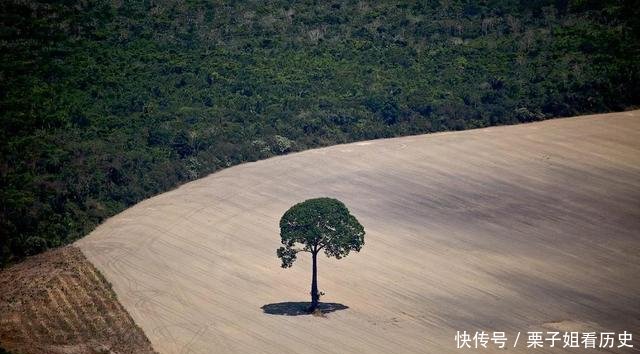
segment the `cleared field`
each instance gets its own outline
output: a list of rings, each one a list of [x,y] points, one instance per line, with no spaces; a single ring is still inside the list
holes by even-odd
[[[68,246],[37,255],[0,272],[0,345],[14,353],[45,354],[137,353],[155,353],[144,334],[118,302],[108,283],[104,279],[86,259],[77,247]]]
[[[160,353],[455,353],[455,331],[506,331],[512,343],[518,331],[631,331],[637,348],[640,328],[640,111],[544,121],[539,123],[348,144],[309,151],[233,167],[145,201],[111,219],[77,244],[112,284],[121,301]],[[277,315],[294,311],[281,302],[309,301],[310,261],[303,256],[292,269],[281,269],[274,250],[279,246],[278,218],[294,203],[319,195],[342,199],[367,230],[363,251],[341,260],[319,259],[319,289],[327,293],[321,301],[336,303],[327,317]],[[559,352],[547,348],[527,349],[524,337],[511,352]]]

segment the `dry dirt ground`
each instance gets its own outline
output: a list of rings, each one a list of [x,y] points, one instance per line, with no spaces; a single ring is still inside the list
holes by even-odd
[[[0,345],[14,353],[44,354],[137,353],[154,353],[148,340],[142,331],[118,302],[110,286],[86,259],[77,247],[68,246],[37,255],[0,272]]]
[[[506,331],[511,346],[518,332],[536,331],[632,331],[636,349],[616,352],[637,352],[640,334],[640,111],[552,120],[530,124],[399,138],[334,146],[236,166],[145,201],[109,220],[77,244],[110,282],[125,307],[160,353],[456,353],[455,331]],[[342,199],[367,230],[364,250],[341,260],[322,258],[319,262],[319,284],[328,305],[325,317],[297,315],[296,305],[279,303],[308,301],[311,264],[305,255],[290,269],[281,269],[275,251],[279,244],[278,218],[293,204],[318,195]],[[556,353],[563,350],[546,348],[528,349],[523,337],[509,352]]]

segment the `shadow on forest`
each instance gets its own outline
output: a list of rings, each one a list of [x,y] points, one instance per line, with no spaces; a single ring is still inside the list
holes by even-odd
[[[312,315],[307,311],[311,303],[309,302],[282,302],[278,303],[267,304],[261,307],[264,313],[272,315],[298,316],[303,315]],[[348,309],[349,307],[345,305],[337,303],[321,303],[318,304],[316,311],[320,311],[323,315],[331,312]]]

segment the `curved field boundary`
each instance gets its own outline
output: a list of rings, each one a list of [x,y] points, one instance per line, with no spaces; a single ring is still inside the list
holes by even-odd
[[[155,354],[145,335],[118,301],[109,284],[76,247],[66,246],[31,257],[17,264],[0,271],[0,345],[13,353],[46,354],[117,353]]]
[[[355,143],[312,150],[229,168],[143,202],[108,220],[77,244],[112,284],[122,303],[160,353],[455,353],[455,331],[504,331],[512,337],[519,331],[633,331],[636,338],[640,335],[640,111],[634,111],[545,121],[537,123]],[[334,197],[344,201],[368,231],[363,251],[341,260],[319,259],[319,286],[327,294],[322,300],[342,309],[320,316],[284,316],[262,312],[290,302],[309,301],[310,263],[304,256],[290,269],[281,269],[274,250],[279,246],[278,219],[294,203],[316,196]],[[524,341],[510,352],[528,352]]]

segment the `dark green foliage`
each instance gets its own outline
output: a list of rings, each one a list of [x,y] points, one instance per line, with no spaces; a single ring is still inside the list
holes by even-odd
[[[6,1],[0,1],[0,265],[46,248],[66,244],[91,231],[102,220],[143,199],[219,169],[243,162],[313,147],[358,140],[540,120],[552,117],[625,109],[640,103],[640,8],[635,1],[422,1],[379,2],[205,1]]]
[[[315,198],[296,204],[287,211],[280,220],[281,241],[284,246],[277,249],[277,255],[282,261],[282,268],[290,268],[296,259],[297,252],[308,252],[314,254],[323,251],[327,257],[334,257],[338,259],[346,256],[352,251],[358,252],[364,244],[364,229],[343,203],[335,199],[329,198]]]
[[[280,231],[282,247],[277,250],[277,256],[281,259],[283,268],[290,268],[295,261],[299,252],[307,252],[311,254],[312,260],[312,267],[311,302],[308,312],[312,312],[318,307],[320,296],[324,294],[318,290],[317,269],[317,256],[319,252],[323,251],[327,257],[334,257],[338,259],[346,256],[352,251],[359,252],[364,244],[364,228],[350,212],[344,204],[338,200],[330,198],[315,198],[296,204],[287,211],[280,220]]]

